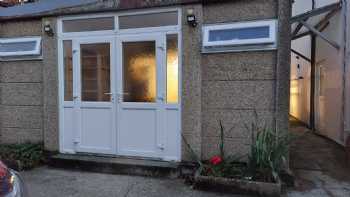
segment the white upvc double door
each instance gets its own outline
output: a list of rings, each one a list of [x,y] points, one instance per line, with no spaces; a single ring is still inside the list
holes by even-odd
[[[149,34],[96,38],[96,37],[77,39],[73,41],[73,85],[73,111],[72,118],[74,135],[75,151],[80,152],[144,157],[178,159],[179,119],[179,104],[166,104],[166,79],[167,75],[166,66],[167,62],[166,55],[166,34]],[[177,138],[168,140],[172,137]]]

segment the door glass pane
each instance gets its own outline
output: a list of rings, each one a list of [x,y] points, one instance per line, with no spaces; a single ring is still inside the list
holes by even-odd
[[[179,83],[179,77],[178,72],[179,68],[178,53],[178,38],[176,34],[172,35],[167,35],[167,82],[166,80],[167,86],[167,103],[178,103]]]
[[[178,25],[178,13],[176,11],[172,12],[155,13],[145,14],[134,15],[120,16],[119,19],[119,27],[120,29],[139,28],[154,27],[167,26],[174,25]]]
[[[156,46],[155,41],[145,41],[143,42],[129,42],[123,43],[123,86],[124,90],[123,94],[123,102],[156,102]]]
[[[81,65],[82,73],[81,71],[82,81],[82,101],[110,101],[110,95],[108,94],[110,91],[110,43],[101,43],[99,44],[82,44],[80,49],[81,51]]]
[[[63,41],[63,51],[64,57],[63,55],[64,61],[63,60],[64,65],[64,100],[67,101],[72,101],[73,99],[73,74],[72,55],[72,41],[68,40],[64,40],[66,41]]]
[[[74,32],[93,31],[113,30],[114,30],[114,17],[103,17],[99,18],[94,18],[82,19],[68,20],[64,20],[63,23],[63,32]]]

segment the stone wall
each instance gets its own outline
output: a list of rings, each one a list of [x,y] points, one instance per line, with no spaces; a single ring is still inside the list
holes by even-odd
[[[287,127],[288,123],[284,118],[289,116],[283,99],[277,102],[277,93],[288,101],[289,97],[284,98],[285,91],[276,90],[289,90],[288,85],[279,82],[285,80],[287,84],[289,77],[283,78],[281,74],[289,74],[285,70],[277,69],[282,67],[288,70],[289,66],[288,61],[283,62],[283,58],[289,58],[285,50],[262,51],[206,54],[201,54],[202,24],[209,24],[250,20],[256,20],[277,18],[278,12],[278,0],[252,0],[248,1],[238,0],[220,4],[189,4],[183,6],[182,31],[182,133],[197,154],[204,159],[218,153],[219,136],[220,132],[219,121],[221,120],[226,130],[225,135],[226,152],[245,154],[249,151],[251,133],[245,129],[245,125],[254,121],[254,110],[258,113],[259,121],[272,127],[276,125],[275,116],[277,110],[283,117],[280,123],[281,127]],[[1,143],[17,143],[27,141],[44,141],[46,150],[58,151],[59,147],[58,112],[58,84],[57,35],[49,37],[41,32],[43,21],[49,20],[55,30],[56,17],[20,22],[0,22],[0,37],[8,37],[41,35],[43,39],[43,60],[37,60],[9,62],[0,62],[0,119],[0,125]],[[187,26],[186,13],[188,8],[194,9],[199,25],[195,28]],[[191,158],[185,144],[182,142],[182,160],[191,160]],[[283,106],[279,110],[275,109],[281,102]],[[283,49],[289,48],[283,45]]]
[[[202,74],[202,158],[207,159],[212,156],[219,153],[220,133],[220,121],[222,121],[225,131],[225,153],[232,155],[246,155],[249,151],[251,140],[251,132],[246,129],[246,125],[251,125],[255,120],[255,112],[256,110],[259,124],[265,124],[274,129],[274,119],[276,96],[275,98],[276,78],[277,50],[272,51],[258,51],[208,54],[203,54],[201,62]],[[203,14],[204,24],[211,24],[229,22],[270,19],[277,19],[278,2],[274,0],[259,1],[261,0],[252,0],[250,1],[236,1],[231,3],[215,4],[211,4],[203,6]]]
[[[182,18],[182,82],[182,104],[181,108],[182,114],[181,113],[182,123],[182,134],[187,140],[193,150],[200,156],[201,152],[202,135],[201,128],[202,124],[201,115],[201,97],[202,91],[201,87],[202,83],[201,66],[201,34],[202,16],[203,12],[202,5],[198,4],[196,5],[184,6],[182,12],[183,17]],[[187,24],[186,12],[188,8],[194,9],[194,12],[198,19],[199,24],[195,29]],[[184,142],[182,142],[182,160],[190,160],[191,156]]]
[[[25,60],[21,61],[14,61],[0,62],[0,129],[0,143],[42,142],[43,138],[43,100],[42,96],[43,90],[43,62],[40,60]],[[0,25],[0,38],[8,37],[41,36],[41,20],[29,20],[31,21],[13,22],[2,22]]]
[[[57,34],[53,36],[49,36],[46,34],[42,34],[43,42],[43,55],[44,57],[43,61],[44,65],[43,72],[43,121],[44,137],[44,141],[45,149],[49,151],[59,151],[59,102],[58,98],[59,92],[58,69],[58,65]],[[43,18],[42,25],[49,21],[54,32],[56,32],[57,17],[49,17],[47,18]]]

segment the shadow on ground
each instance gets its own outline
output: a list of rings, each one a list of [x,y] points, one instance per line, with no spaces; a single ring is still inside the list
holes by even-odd
[[[320,197],[326,196],[333,197],[350,197],[350,170],[346,165],[346,154],[344,148],[332,141],[316,134],[308,129],[303,125],[292,119],[290,124],[291,128],[291,132],[296,138],[291,146],[290,153],[290,166],[296,177],[296,187],[292,190],[288,191],[287,195],[293,197],[311,196]]]

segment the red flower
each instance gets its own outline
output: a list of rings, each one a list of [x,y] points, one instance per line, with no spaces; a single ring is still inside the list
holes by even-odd
[[[6,176],[7,174],[7,169],[5,165],[0,161],[0,180]]]
[[[220,156],[215,156],[210,159],[210,163],[213,165],[217,165],[221,163],[223,160]]]

